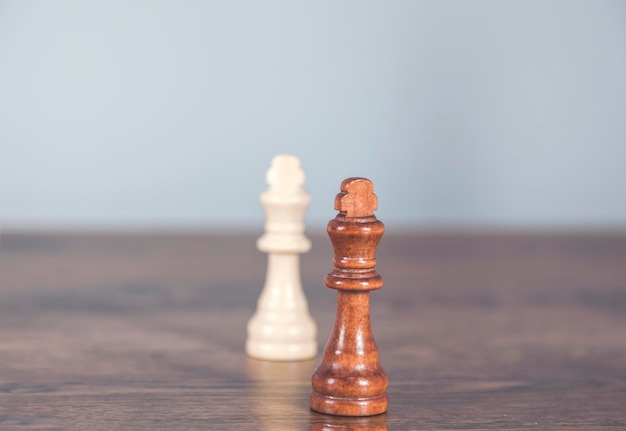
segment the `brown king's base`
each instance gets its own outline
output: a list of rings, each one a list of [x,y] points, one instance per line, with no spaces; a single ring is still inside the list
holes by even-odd
[[[388,398],[387,394],[372,398],[350,399],[352,398],[341,398],[322,395],[313,391],[311,395],[311,409],[318,412],[330,415],[343,416],[370,416],[382,414],[387,411],[388,402]]]

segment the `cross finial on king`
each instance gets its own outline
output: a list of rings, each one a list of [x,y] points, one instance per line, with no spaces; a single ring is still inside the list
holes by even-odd
[[[272,161],[271,166],[266,175],[266,180],[270,188],[273,192],[284,193],[294,192],[302,187],[305,181],[305,174],[301,167],[300,160],[294,156],[285,154],[281,154],[274,157]]]
[[[377,209],[377,197],[373,192],[373,185],[371,181],[365,178],[352,177],[344,180],[341,184],[340,188],[341,192],[335,197],[335,209],[345,214],[346,217],[365,217],[373,215],[373,211]]]

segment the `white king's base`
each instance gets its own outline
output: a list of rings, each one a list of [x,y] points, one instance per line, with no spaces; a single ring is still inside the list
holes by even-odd
[[[256,339],[254,333],[249,329],[250,336],[246,343],[246,353],[251,357],[264,360],[283,361],[304,360],[316,357],[318,348],[316,341],[310,341],[306,342],[298,341],[283,341],[281,342],[263,341]],[[306,334],[306,338],[310,338],[310,334]]]

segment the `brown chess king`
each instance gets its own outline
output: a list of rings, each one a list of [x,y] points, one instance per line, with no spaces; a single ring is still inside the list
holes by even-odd
[[[348,416],[367,416],[381,414],[387,410],[388,398],[386,393],[388,378],[379,361],[378,350],[371,330],[369,305],[370,291],[380,289],[383,285],[383,280],[375,270],[377,246],[384,232],[384,225],[372,214],[377,207],[377,198],[373,191],[373,184],[366,178],[348,178],[342,182],[339,194],[335,197],[335,209],[339,211],[338,215],[328,223],[327,230],[334,249],[333,270],[324,280],[325,286],[338,290],[337,314],[333,330],[324,352],[322,363],[313,373],[312,382],[311,409],[326,414]]]

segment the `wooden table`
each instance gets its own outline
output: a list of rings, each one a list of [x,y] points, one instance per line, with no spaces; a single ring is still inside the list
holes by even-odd
[[[245,326],[253,311],[264,280],[266,256],[255,249],[255,234],[171,234],[149,235],[33,234],[3,233],[0,237],[0,430],[293,430],[349,429],[430,430],[505,430],[538,429],[626,430],[626,234],[493,234],[386,233],[379,249],[377,268],[387,282],[382,290],[372,293],[372,323],[382,362],[390,378],[388,414],[364,419],[336,418],[309,411],[310,377],[319,360],[278,364],[249,359],[244,354]],[[312,314],[318,324],[320,346],[324,346],[333,324],[336,292],[322,286],[322,278],[331,268],[332,251],[327,237],[313,237],[313,250],[302,257],[302,279]]]

